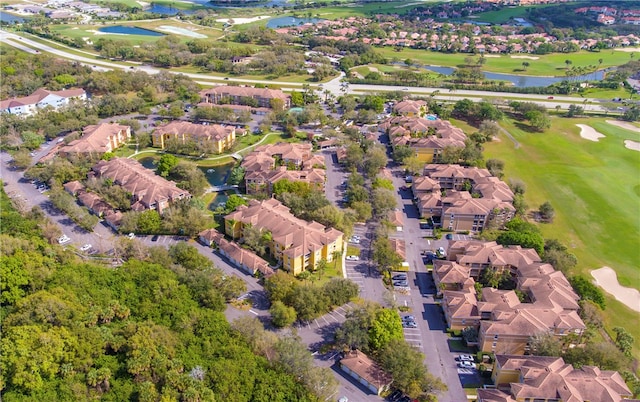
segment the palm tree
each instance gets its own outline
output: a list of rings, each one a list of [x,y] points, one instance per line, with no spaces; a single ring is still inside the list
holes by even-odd
[[[526,71],[527,67],[531,66],[530,65],[530,63],[526,61],[522,62],[522,65],[525,71]]]

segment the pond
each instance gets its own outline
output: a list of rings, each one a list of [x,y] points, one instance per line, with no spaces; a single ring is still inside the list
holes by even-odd
[[[232,162],[227,164],[209,167],[205,167],[199,166],[199,169],[202,170],[211,186],[220,186],[225,184],[229,173],[235,164]]]
[[[168,5],[158,4],[152,3],[150,7],[144,9],[144,11],[159,14],[167,15],[171,16],[179,14],[189,15],[194,13],[194,10],[186,10],[173,7]]]
[[[236,194],[236,191],[232,190],[226,190],[228,191],[218,192],[216,195],[212,200],[207,207],[208,210],[214,211],[220,206],[224,206],[230,195],[235,194]]]
[[[289,16],[285,17],[280,17],[269,20],[265,27],[270,28],[277,28],[284,27],[301,25],[307,23],[316,23],[324,20],[323,19],[315,18],[299,18]]]
[[[482,72],[487,80],[502,81],[507,81],[512,82],[515,87],[545,87],[562,81],[567,79],[567,77],[556,77],[532,76],[486,72]],[[574,80],[603,80],[606,70],[601,70],[596,72],[571,78]],[[425,65],[424,68],[445,75],[451,75],[456,70],[451,67],[435,66]]]
[[[153,156],[147,156],[149,157],[144,157],[138,160],[138,162],[142,164],[145,168],[155,170],[156,168],[157,160],[160,158]]]
[[[5,23],[11,23],[11,24],[24,22],[28,17],[17,16],[12,14],[0,11],[0,22]]]
[[[149,36],[165,36],[165,34],[155,31],[147,29],[131,26],[116,25],[112,26],[102,27],[97,30],[104,33],[121,34],[134,35]]]

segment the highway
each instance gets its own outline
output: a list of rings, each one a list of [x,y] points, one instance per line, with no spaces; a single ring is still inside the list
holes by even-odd
[[[510,92],[495,92],[471,90],[452,90],[430,87],[410,87],[379,85],[350,84],[343,88],[344,72],[339,76],[325,83],[310,86],[317,90],[328,90],[336,97],[346,94],[353,94],[357,95],[390,91],[404,91],[408,94],[420,96],[430,96],[446,102],[454,102],[466,98],[475,101],[480,101],[488,98],[519,99],[537,103],[553,111],[558,106],[563,110],[567,110],[571,103],[583,107],[585,111],[596,112],[604,112],[609,110],[599,104],[602,100],[591,98],[578,98],[566,96],[553,96],[553,101],[546,95],[509,93]],[[4,43],[30,53],[37,53],[34,49],[89,66],[99,70],[115,69],[143,71],[149,74],[156,74],[164,70],[145,65],[132,66],[101,59],[95,59],[50,46],[4,30],[0,30],[0,42]],[[193,79],[199,84],[209,86],[231,82],[254,84],[277,85],[283,90],[288,92],[301,89],[303,83],[298,83],[264,80],[240,79],[196,73],[170,72],[184,75]],[[85,51],[74,50],[74,52],[93,54]]]

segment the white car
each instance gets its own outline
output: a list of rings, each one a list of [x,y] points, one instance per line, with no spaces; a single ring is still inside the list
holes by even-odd
[[[458,363],[458,367],[463,368],[471,369],[475,369],[476,367],[475,363],[474,363],[467,361],[462,361]]]
[[[135,238],[135,234],[134,233],[130,233],[126,236],[130,239],[134,239]]]
[[[460,355],[458,358],[459,361],[466,361],[473,362],[474,360],[474,359],[472,355],[468,355],[462,354],[464,355]]]
[[[84,244],[81,248],[80,246],[80,250],[84,252],[85,251],[91,250],[92,246],[91,244]]]
[[[346,257],[346,260],[351,261],[358,261],[360,259],[359,256],[355,255],[350,255]]]
[[[349,242],[355,244],[359,244],[360,242],[360,240],[355,238],[351,238],[350,237]]]
[[[67,236],[63,234],[58,240],[59,245],[60,244],[63,244],[71,241],[71,239]]]

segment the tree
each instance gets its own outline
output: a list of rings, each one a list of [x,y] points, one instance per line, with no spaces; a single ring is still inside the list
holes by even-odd
[[[529,122],[532,127],[538,131],[543,131],[551,127],[551,120],[547,114],[536,110],[532,110],[527,112],[524,116]]]
[[[385,188],[374,188],[371,200],[371,205],[376,216],[381,217],[385,216],[389,212],[396,208],[397,202],[395,193]]]
[[[138,232],[145,234],[158,233],[161,227],[161,218],[156,210],[146,210],[139,214],[137,218],[137,222],[136,226]]]
[[[572,105],[569,105],[568,110],[566,116],[569,117],[574,117],[583,114],[584,110],[582,107],[574,104],[570,104]]]
[[[258,227],[250,225],[245,225],[243,231],[243,235],[242,242],[243,246],[252,250],[256,253],[263,256],[266,252],[266,248],[269,246],[271,238],[269,232]]]
[[[616,335],[615,339],[615,343],[618,348],[625,356],[630,357],[632,356],[632,350],[634,342],[634,337],[623,328],[621,327],[614,327],[613,330]]]
[[[290,299],[298,285],[295,277],[279,269],[275,274],[266,279],[264,287],[271,302],[280,301],[288,305]]]
[[[23,170],[27,168],[31,165],[32,159],[29,153],[28,149],[20,149],[13,154],[13,159],[11,162],[12,166],[20,170]]]
[[[433,393],[447,389],[446,385],[439,379],[430,374],[424,364],[424,355],[403,340],[392,340],[388,344],[380,353],[379,360],[380,364],[384,370],[388,372],[393,378],[395,386],[406,393],[412,398],[417,398],[426,396]]]
[[[214,266],[212,261],[205,256],[199,253],[197,248],[184,242],[177,242],[169,247],[169,254],[175,264],[179,264],[188,270],[205,271],[212,269]]]
[[[369,347],[374,351],[378,351],[384,348],[393,340],[404,340],[401,321],[396,311],[389,309],[379,309],[376,313],[368,332],[369,336]]]
[[[594,303],[604,310],[606,307],[606,303],[604,295],[601,289],[595,285],[593,283],[583,276],[571,276],[569,280],[573,288],[578,295],[583,299],[592,301]]]
[[[238,206],[243,205],[247,205],[247,201],[241,196],[237,194],[234,194],[230,195],[225,204],[225,209],[228,211],[235,211]]]
[[[562,344],[560,340],[552,333],[546,332],[540,332],[530,337],[529,341],[531,354],[538,356],[561,356],[562,350]]]
[[[176,156],[169,154],[163,154],[160,158],[157,165],[156,172],[159,175],[163,177],[167,177],[172,168],[176,166],[180,161]]]
[[[402,263],[402,257],[396,252],[392,248],[388,238],[380,236],[373,241],[372,247],[373,251],[372,259],[377,265],[380,270],[390,272],[395,267]]]
[[[374,146],[369,148],[364,156],[364,170],[367,176],[372,178],[375,177],[379,170],[385,166],[387,162],[387,157],[384,148],[378,146]]]
[[[539,213],[542,219],[543,219],[548,222],[552,222],[555,214],[555,211],[553,207],[550,203],[551,202],[547,201],[540,205],[539,209]]]
[[[566,69],[568,70],[570,65],[572,64],[572,61],[568,59],[566,60],[565,61]]]
[[[323,286],[323,292],[328,298],[332,306],[340,306],[348,302],[359,294],[359,288],[357,284],[346,278],[337,277],[332,279]]]
[[[272,323],[277,327],[281,328],[286,327],[294,323],[297,318],[296,312],[294,308],[287,306],[279,300],[274,302],[269,310],[272,318]]]
[[[526,70],[530,65],[530,63],[526,61],[522,62],[523,69],[526,71]]]
[[[494,176],[500,178],[503,176],[504,165],[504,161],[497,159],[488,159],[486,162],[486,168],[488,169],[492,176]]]

